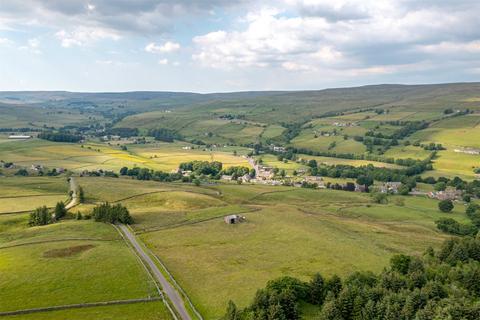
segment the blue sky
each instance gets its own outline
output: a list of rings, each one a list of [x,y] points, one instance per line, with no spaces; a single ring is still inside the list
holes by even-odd
[[[179,0],[175,1],[155,0],[77,0],[0,0],[0,90],[132,91],[141,90],[210,92],[254,90],[296,90],[384,83],[426,83],[479,81],[480,72],[480,1],[426,0],[422,1],[404,0],[336,0],[281,0],[275,1]]]

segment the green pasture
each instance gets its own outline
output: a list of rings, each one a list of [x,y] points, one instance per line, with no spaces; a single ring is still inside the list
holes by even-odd
[[[417,147],[412,145],[406,146],[400,145],[398,146],[394,146],[387,150],[384,154],[385,157],[389,157],[397,159],[408,159],[406,158],[417,159],[422,160],[427,158],[431,153],[432,151],[425,150],[421,147]]]
[[[437,152],[437,157],[433,161],[433,166],[434,170],[439,172],[442,175],[450,177],[457,176],[462,176],[467,177],[471,180],[474,176],[474,169],[480,165],[480,155],[474,155],[456,152],[452,150],[448,149]]]
[[[32,210],[37,207],[45,205],[52,208],[58,202],[68,200],[68,184],[66,178],[54,177],[56,178],[38,177],[0,177],[0,188],[1,192],[0,199],[0,214]]]
[[[315,135],[310,129],[302,131],[300,135],[294,138],[291,142],[292,146],[299,148],[303,148],[310,149],[316,151],[328,152],[347,153],[363,153],[366,151],[366,147],[362,143],[355,141],[351,139],[344,140],[344,137],[340,135],[334,136],[318,136],[315,139]],[[336,142],[336,146],[332,148],[329,148],[332,142]]]
[[[23,315],[2,317],[3,319],[10,320],[82,320],[86,319],[105,320],[129,320],[133,319],[140,320],[161,320],[172,319],[171,315],[162,301],[158,301],[154,302],[138,303],[133,304],[92,307],[86,308],[44,312]]]
[[[267,191],[248,200],[249,205],[259,206],[259,211],[242,213],[246,216],[246,222],[238,225],[226,225],[221,218],[145,233],[141,237],[154,252],[163,260],[206,318],[217,318],[223,314],[228,300],[232,299],[241,306],[248,304],[256,289],[263,287],[267,281],[278,276],[289,275],[307,279],[316,271],[326,275],[345,274],[360,270],[380,271],[387,263],[392,254],[401,252],[419,255],[428,245],[437,246],[446,236],[435,230],[434,220],[446,214],[435,214],[436,202],[429,200],[425,201],[407,200],[404,208],[399,209],[394,205],[372,205],[368,196],[354,193],[338,192],[326,190],[316,191],[297,189],[278,188],[278,191]],[[453,215],[462,221],[467,221],[458,208]],[[205,279],[199,284],[198,278]],[[225,194],[228,189],[222,187]],[[236,187],[229,186],[230,190]]]
[[[28,228],[26,216],[10,215],[0,217],[0,272],[2,280],[0,284],[0,311],[6,311],[47,306],[137,298],[142,298],[158,295],[154,285],[135,256],[112,226],[91,221],[80,221],[68,220],[46,226]]]
[[[176,169],[181,162],[196,160],[217,161],[224,163],[225,167],[241,165],[248,166],[248,161],[239,155],[246,153],[246,148],[219,147],[211,149],[198,148],[189,150],[182,149],[189,144],[183,143],[154,143],[143,145],[128,145],[126,152],[118,147],[109,145],[105,143],[92,142],[83,144],[59,143],[34,139],[26,141],[0,143],[0,159],[6,162],[13,162],[18,166],[30,168],[32,164],[40,164],[48,168],[63,168],[73,171],[95,170],[100,169],[117,171],[124,166],[131,167],[136,166],[159,170],[170,171]],[[233,155],[233,150],[238,150],[238,156]]]
[[[262,287],[268,280],[280,275],[292,275],[307,279],[315,270],[327,275],[335,273],[346,274],[356,270],[382,270],[391,255],[399,252],[419,254],[430,245],[436,247],[446,236],[436,230],[434,221],[443,216],[453,217],[461,222],[467,222],[463,206],[458,204],[451,215],[440,213],[437,208],[437,201],[424,198],[392,196],[388,205],[372,204],[370,195],[328,190],[311,190],[295,188],[239,185],[218,185],[212,189],[219,191],[212,201],[213,207],[185,209],[174,203],[158,209],[155,203],[158,198],[147,201],[153,203],[153,209],[148,208],[142,209],[142,198],[124,201],[139,222],[137,229],[146,243],[164,262],[206,318],[218,318],[224,311],[228,300],[232,299],[242,306],[248,303],[256,289]],[[237,225],[227,225],[223,222],[222,215],[239,213],[247,217],[247,222]],[[169,195],[160,192],[162,198],[179,198],[176,190]],[[190,199],[201,204],[198,194]],[[402,205],[397,204],[397,198],[403,198]],[[201,283],[197,282],[199,278],[205,279]]]
[[[319,164],[334,165],[344,165],[359,166],[372,165],[376,167],[395,168],[400,168],[400,166],[393,164],[386,163],[382,162],[366,160],[349,159],[335,158],[332,157],[314,156],[300,154],[299,157],[310,160],[311,159],[315,159]]]
[[[262,138],[267,139],[271,139],[280,136],[285,130],[285,128],[279,125],[269,125],[262,133]]]

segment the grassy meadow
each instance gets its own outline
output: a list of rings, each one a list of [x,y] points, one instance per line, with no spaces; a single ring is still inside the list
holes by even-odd
[[[127,207],[136,223],[131,227],[150,250],[162,260],[205,319],[219,319],[231,298],[240,307],[247,306],[256,291],[273,278],[286,275],[308,280],[313,273],[346,275],[357,270],[382,271],[393,254],[401,253],[419,255],[429,246],[436,249],[448,235],[437,230],[435,220],[450,217],[462,223],[469,223],[463,203],[457,202],[452,213],[440,213],[437,201],[423,197],[388,196],[388,204],[375,204],[369,194],[340,191],[215,182],[194,184],[141,181],[131,178],[79,177],[81,171],[102,169],[118,172],[121,167],[143,167],[170,172],[182,162],[197,160],[222,162],[224,167],[249,165],[245,157],[255,143],[272,143],[330,153],[368,154],[366,146],[352,137],[371,131],[390,136],[402,127],[389,121],[433,121],[430,126],[406,137],[384,152],[375,148],[374,155],[395,158],[425,159],[432,152],[411,144],[441,143],[447,150],[440,150],[432,161],[434,170],[425,172],[421,176],[474,178],[473,168],[480,166],[480,156],[454,152],[456,148],[480,148],[480,101],[478,97],[479,84],[422,86],[372,86],[304,92],[244,93],[204,95],[185,94],[177,98],[173,94],[161,99],[152,92],[150,98],[136,100],[139,93],[130,93],[128,98],[90,95],[88,104],[78,106],[78,97],[66,98],[46,95],[41,105],[0,105],[0,128],[7,128],[0,136],[0,160],[15,163],[15,169],[0,169],[0,312],[26,308],[158,296],[155,286],[132,251],[124,242],[113,226],[88,220],[69,219],[43,227],[28,227],[29,212],[40,206],[53,207],[57,202],[68,200],[68,185],[65,173],[57,177],[13,176],[19,168],[40,164],[48,168],[65,168],[75,175],[77,183],[84,189],[86,201],[70,211],[88,214],[99,202],[119,203]],[[84,144],[52,142],[35,138],[24,141],[8,141],[9,128],[31,128],[98,125],[115,118],[115,128],[138,128],[141,135],[155,128],[171,129],[188,140],[196,139],[215,146],[207,147],[180,141],[165,143],[147,138],[146,144],[135,143],[133,139],[103,142],[91,135]],[[121,306],[108,306],[7,317],[13,319],[171,319],[162,301]],[[314,159],[321,164],[400,168],[396,165],[373,161],[344,159],[297,154],[298,158]],[[279,161],[275,155],[259,154],[264,164],[286,170],[288,174],[307,167],[296,161]],[[453,117],[443,114],[448,105],[461,110],[468,108],[477,113]],[[244,223],[229,225],[224,223],[223,216],[237,214],[247,217]],[[318,311],[314,306],[303,305],[305,319],[314,319]],[[285,136],[292,127],[300,131],[290,140]],[[418,184],[421,191],[432,191],[432,185]],[[344,183],[345,179],[325,177],[325,181]]]
[[[91,221],[79,221],[69,220],[47,226],[35,227],[27,227],[27,215],[9,215],[0,217],[0,268],[1,272],[0,293],[0,311],[4,311],[47,306],[137,298],[144,298],[158,295],[152,282],[135,256],[112,226]]]
[[[242,165],[247,166],[247,160],[240,156],[246,153],[247,148],[237,147],[220,147],[209,149],[202,148],[188,149],[183,148],[191,146],[186,143],[164,143],[160,142],[145,144],[129,144],[127,150],[122,150],[119,146],[96,142],[88,142],[83,144],[61,143],[33,139],[25,141],[11,141],[0,144],[0,160],[7,162],[13,162],[18,166],[30,168],[32,164],[40,164],[48,168],[64,168],[74,172],[80,172],[86,170],[95,170],[100,169],[117,171],[124,166],[131,167],[135,166],[148,168],[156,170],[170,171],[176,169],[181,162],[196,160],[213,161],[221,161],[225,167]],[[237,151],[237,156],[233,155],[233,151]]]
[[[215,319],[223,314],[228,300],[232,299],[242,307],[248,303],[257,288],[263,287],[267,281],[277,276],[290,275],[308,279],[316,271],[326,275],[339,274],[344,275],[357,270],[367,270],[380,271],[395,253],[421,254],[429,245],[435,248],[448,236],[436,230],[434,221],[442,217],[451,217],[461,222],[468,222],[463,205],[457,203],[453,213],[447,214],[437,211],[437,201],[420,197],[391,196],[387,205],[374,204],[368,194],[353,193],[329,190],[312,190],[299,188],[227,184],[193,186],[188,184],[164,183],[126,179],[82,177],[77,180],[86,192],[87,202],[74,210],[89,210],[93,204],[103,201],[121,203],[128,208],[137,223],[132,226],[149,248],[163,261],[206,319]],[[246,222],[236,225],[228,225],[223,222],[223,217],[229,214],[240,214],[246,216]],[[94,226],[104,225],[81,221],[77,224],[90,223]]]
[[[106,306],[92,307],[80,309],[73,309],[58,311],[53,311],[22,315],[14,316],[6,316],[2,319],[11,320],[49,320],[53,319],[58,320],[82,320],[86,319],[105,320],[110,320],[114,319],[119,320],[128,320],[132,319],[141,320],[163,320],[172,319],[171,315],[162,301],[156,301],[158,302],[135,303],[136,304]]]
[[[28,227],[28,213],[11,213],[20,209],[31,210],[40,205],[54,205],[56,201],[65,200],[68,188],[66,179],[58,177],[1,177],[0,186],[3,195],[0,202],[0,312],[31,308],[70,304],[140,298],[159,297],[155,285],[133,252],[127,245],[113,226],[88,220],[79,221],[70,219],[45,226]],[[119,318],[130,319],[141,306],[145,304],[145,311],[138,311],[138,319],[171,319],[162,301],[137,305],[98,307],[84,309],[38,313],[24,316],[6,317],[14,319],[72,319],[93,316],[97,319],[111,319],[111,314],[120,314]],[[132,311],[124,312],[130,306]]]

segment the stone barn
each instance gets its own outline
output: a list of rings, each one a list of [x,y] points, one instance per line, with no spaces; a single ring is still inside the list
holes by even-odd
[[[241,215],[237,215],[233,214],[235,215],[229,215],[224,217],[224,222],[228,224],[234,224],[239,223],[245,220],[245,217],[239,216]]]

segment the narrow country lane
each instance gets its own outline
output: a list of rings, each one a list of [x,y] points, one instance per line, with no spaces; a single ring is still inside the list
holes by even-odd
[[[152,272],[152,275],[158,280],[162,287],[164,292],[168,297],[174,308],[178,313],[182,320],[192,320],[185,306],[182,298],[176,289],[171,285],[160,271],[157,266],[148,254],[144,250],[137,240],[134,234],[130,230],[127,226],[122,224],[118,226],[126,237],[126,238],[132,245],[134,249],[145,263],[146,263]]]
[[[65,208],[68,210],[70,209],[79,203],[79,196],[77,193],[77,185],[73,177],[70,177],[70,182],[69,180],[70,187],[70,191],[72,191],[71,201],[67,204]]]

